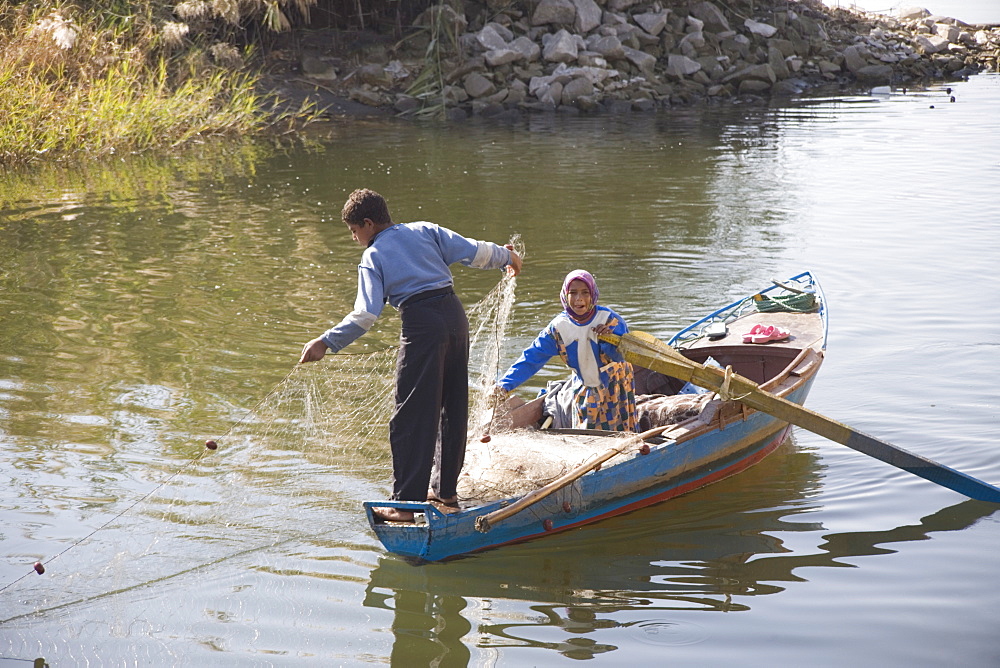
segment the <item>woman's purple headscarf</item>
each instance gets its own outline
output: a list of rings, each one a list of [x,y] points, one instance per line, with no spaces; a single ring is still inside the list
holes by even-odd
[[[566,295],[571,282],[575,280],[579,280],[586,284],[591,293],[593,306],[598,303],[599,293],[594,277],[588,272],[584,270],[573,270],[565,277],[560,294],[560,301],[565,311],[570,315],[575,318],[575,317],[567,302]]]

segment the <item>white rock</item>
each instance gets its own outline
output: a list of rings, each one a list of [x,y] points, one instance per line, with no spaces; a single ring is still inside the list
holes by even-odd
[[[669,15],[669,10],[661,10],[663,11],[639,14],[632,16],[634,22],[649,34],[655,36],[660,34],[667,24],[667,20]]]
[[[956,43],[958,42],[962,31],[956,26],[943,23],[937,23],[932,27],[935,34],[946,39],[950,42]]]
[[[755,21],[751,19],[745,19],[744,26],[752,33],[767,38],[771,37],[777,32],[777,28],[768,24]]]
[[[936,35],[916,35],[913,39],[913,43],[922,51],[926,54],[933,54],[943,51],[948,48],[949,40]]]

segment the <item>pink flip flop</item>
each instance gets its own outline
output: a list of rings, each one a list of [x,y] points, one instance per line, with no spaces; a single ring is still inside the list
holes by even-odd
[[[765,329],[763,325],[757,324],[748,332],[743,335],[743,343],[751,343],[754,336],[761,335],[764,329]]]
[[[751,336],[751,342],[757,344],[766,343],[772,341],[778,341],[788,338],[789,332],[778,327],[773,326],[769,326],[762,329],[758,334]]]

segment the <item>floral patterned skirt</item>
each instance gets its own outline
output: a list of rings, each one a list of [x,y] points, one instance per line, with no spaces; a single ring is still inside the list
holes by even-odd
[[[609,431],[636,431],[637,415],[635,400],[633,368],[629,362],[612,362],[601,368],[601,376],[608,379],[606,385],[592,388],[581,385],[576,397],[576,416],[577,428],[594,429]]]

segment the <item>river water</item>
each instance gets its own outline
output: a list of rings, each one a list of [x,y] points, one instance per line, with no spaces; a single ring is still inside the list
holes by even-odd
[[[385,193],[397,221],[429,219],[471,236],[502,242],[519,233],[527,256],[502,357],[507,364],[556,311],[559,282],[570,268],[587,268],[597,276],[603,299],[637,328],[665,338],[694,318],[777,279],[810,269],[823,284],[832,309],[828,356],[807,404],[819,412],[992,483],[1000,483],[998,424],[1000,201],[1000,75],[981,75],[950,87],[812,100],[783,107],[700,110],[622,117],[534,116],[517,125],[347,122],[314,129],[307,142],[209,143],[177,155],[132,157],[111,163],[6,175],[0,188],[0,667],[43,658],[51,665],[564,665],[591,658],[598,665],[986,666],[1000,664],[1000,512],[802,430],[752,470],[676,500],[568,533],[443,564],[412,565],[385,553],[363,520],[360,503],[389,493],[389,461],[362,354],[295,370],[299,348],[351,308],[358,252],[338,218],[345,195],[358,186]],[[311,429],[317,401],[279,399],[335,370],[345,378],[321,399],[326,411],[351,414],[352,437]],[[495,273],[455,268],[458,291],[468,306],[482,299],[498,279]],[[399,319],[388,309],[371,333],[345,352],[379,351],[395,343]],[[254,438],[232,439],[234,426],[259,425]],[[533,385],[563,373],[553,365]],[[219,450],[205,451],[205,438],[219,438]]]

